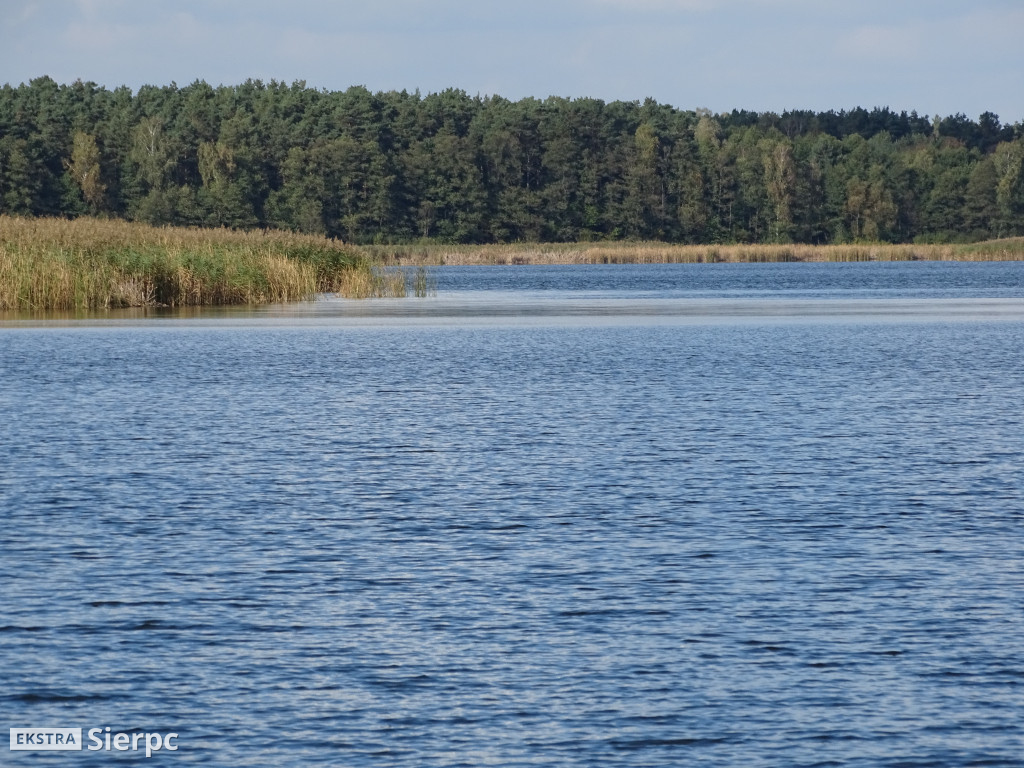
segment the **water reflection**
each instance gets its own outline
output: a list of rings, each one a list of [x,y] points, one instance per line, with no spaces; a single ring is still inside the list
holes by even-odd
[[[1024,316],[1024,263],[1009,262],[968,264],[913,262],[906,263],[830,264],[657,265],[503,267],[436,267],[438,295],[420,298],[349,300],[323,294],[312,301],[249,307],[138,308],[95,312],[0,313],[1,326],[68,326],[149,324],[297,325],[512,324],[593,324],[742,322],[747,321],[909,320],[931,321],[948,317],[964,320],[1017,320]]]
[[[959,320],[963,321],[1024,320],[1024,300],[1020,299],[752,299],[616,299],[526,296],[519,294],[481,294],[439,298],[347,300],[323,295],[315,301],[248,307],[198,307],[127,309],[87,313],[0,313],[0,327],[179,326],[319,326],[486,325],[490,324],[535,325],[563,324],[568,325],[690,324],[745,322],[878,322]]]

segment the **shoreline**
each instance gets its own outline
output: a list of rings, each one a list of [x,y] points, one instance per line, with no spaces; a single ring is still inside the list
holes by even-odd
[[[1024,261],[1024,238],[1010,238],[969,244],[923,245],[919,244],[781,245],[679,245],[654,242],[562,243],[529,243],[470,245],[367,245],[358,247],[370,261],[380,266],[484,266],[603,264],[744,263],[804,263],[898,261]]]
[[[847,245],[679,245],[660,242],[615,241],[572,243],[522,243],[475,245],[446,245],[434,243],[358,246],[317,236],[270,230],[251,231],[152,226],[112,219],[37,219],[0,215],[0,310],[68,310],[132,307],[226,306],[301,301],[325,291],[351,298],[428,296],[437,290],[426,268],[440,266],[882,262],[888,261],[1024,261],[1024,237],[952,245],[854,243]]]

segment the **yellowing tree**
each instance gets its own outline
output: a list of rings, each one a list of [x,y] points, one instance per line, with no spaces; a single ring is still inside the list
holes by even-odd
[[[94,136],[77,130],[73,137],[72,159],[65,161],[65,166],[74,181],[82,191],[83,197],[93,213],[98,212],[102,205],[105,186],[101,181],[100,174],[100,153]]]
[[[782,140],[775,141],[765,140],[762,144],[765,188],[772,208],[771,240],[775,242],[784,242],[789,240],[789,232],[792,227],[792,216],[791,211],[795,180],[794,162],[791,147],[788,141]]]
[[[999,235],[1015,232],[1014,221],[1018,209],[1022,178],[1024,178],[1024,142],[1001,142],[997,147],[993,156],[997,174],[996,196],[999,209],[1003,220],[1000,224]]]

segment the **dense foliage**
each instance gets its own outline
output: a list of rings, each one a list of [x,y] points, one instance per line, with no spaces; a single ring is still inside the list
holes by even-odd
[[[453,242],[564,241],[632,238],[687,242],[891,242],[973,240],[1024,234],[1024,125],[1004,126],[989,112],[975,122],[961,115],[934,120],[888,109],[774,113],[685,111],[648,100],[642,103],[556,98],[511,101],[498,97],[472,97],[455,89],[425,96],[403,92],[372,93],[360,86],[334,93],[275,82],[215,88],[201,81],[185,86],[104,89],[90,82],[61,85],[44,76],[24,86],[0,88],[0,213],[36,215],[107,215],[148,222],[245,228],[274,227],[341,237],[354,242],[403,242],[422,239]]]

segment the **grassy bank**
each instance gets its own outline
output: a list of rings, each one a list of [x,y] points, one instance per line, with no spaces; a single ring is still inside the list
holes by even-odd
[[[908,245],[862,244],[820,246],[806,245],[676,245],[652,242],[616,242],[549,244],[524,243],[476,246],[460,245],[422,245],[364,246],[361,250],[378,263],[392,265],[590,264],[812,262],[939,260],[984,261],[1001,260],[1024,260],[1024,237],[964,245]]]
[[[0,309],[47,310],[169,305],[173,306],[266,303],[308,299],[318,292],[334,292],[353,297],[405,295],[405,278],[399,273],[373,268],[363,252],[334,240],[282,232],[244,232],[172,227],[156,227],[117,220],[77,219],[42,219],[0,216]]]

